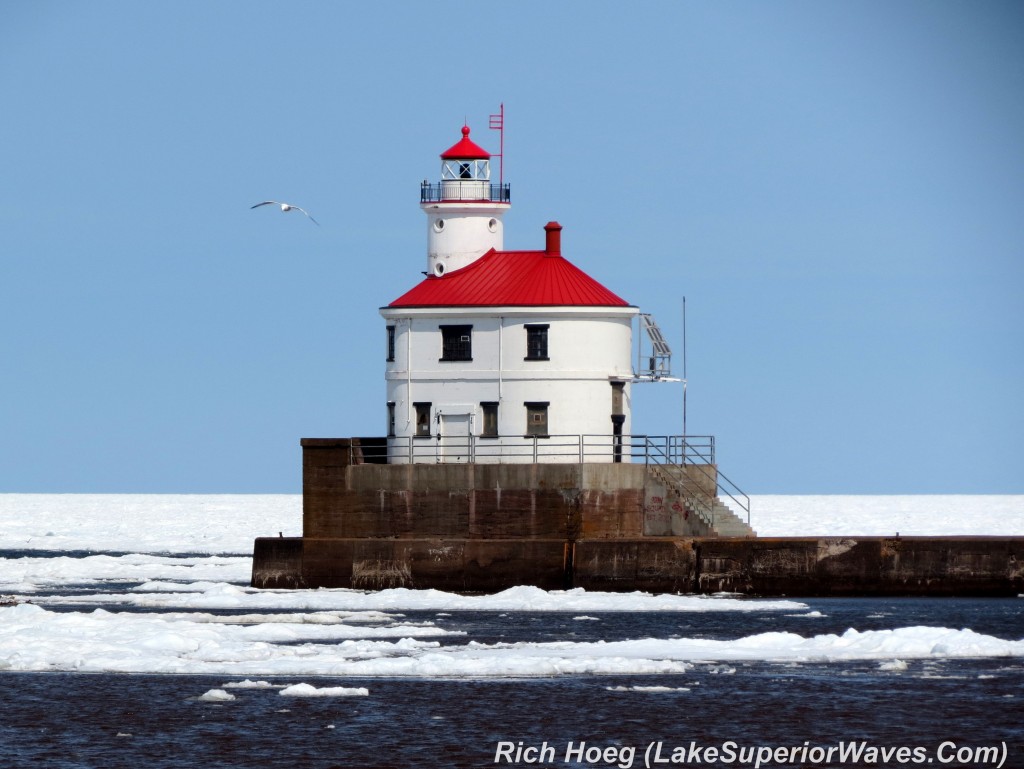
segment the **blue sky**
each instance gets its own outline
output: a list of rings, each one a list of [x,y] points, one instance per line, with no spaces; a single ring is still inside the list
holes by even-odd
[[[425,218],[418,206],[419,181],[439,177],[439,153],[455,142],[464,119],[481,145],[498,151],[486,117],[506,104],[505,179],[513,186],[505,247],[540,248],[547,220],[562,223],[567,258],[660,322],[681,364],[682,296],[687,297],[688,430],[717,436],[721,469],[749,493],[1022,493],[1024,485],[1024,6],[1016,2],[688,2],[610,3],[42,2],[0,4],[0,492],[298,492],[301,483],[299,438],[381,434],[384,428],[383,323],[376,311],[416,283],[425,264]],[[681,385],[637,385],[634,394],[634,430],[654,434],[681,432]],[[321,224],[271,210],[249,208],[268,197],[303,205]]]

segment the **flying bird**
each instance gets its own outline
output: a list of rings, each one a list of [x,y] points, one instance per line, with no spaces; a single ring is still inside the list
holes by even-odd
[[[315,224],[319,226],[319,223],[306,211],[300,207],[287,203],[269,200],[258,203],[258,204],[251,206],[252,209],[267,205],[275,205],[280,206],[282,212],[288,212],[293,210],[297,210],[305,215]]]

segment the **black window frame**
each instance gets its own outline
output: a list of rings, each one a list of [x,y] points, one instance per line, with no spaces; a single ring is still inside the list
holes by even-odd
[[[550,437],[549,422],[549,410],[550,402],[523,402],[526,409],[526,426],[525,437],[529,438],[538,437]],[[543,414],[543,420],[542,422],[543,432],[536,431],[534,424],[542,424],[530,416],[536,414]]]
[[[387,437],[395,437],[396,435],[395,429],[396,421],[396,403],[393,401],[387,401]]]
[[[387,353],[386,362],[394,362],[395,358],[396,338],[396,325],[389,325],[386,327],[387,331]]]
[[[498,424],[498,418],[499,402],[481,402],[482,420],[480,437],[487,438],[495,438],[499,437]]]
[[[431,418],[432,402],[413,402],[415,413],[414,438],[427,438],[431,437]]]
[[[472,362],[472,325],[459,325],[440,325],[442,339],[441,343],[442,351],[439,362]]]
[[[525,361],[546,361],[550,360],[548,353],[548,346],[549,338],[548,336],[549,324],[525,324],[526,334],[527,336]]]

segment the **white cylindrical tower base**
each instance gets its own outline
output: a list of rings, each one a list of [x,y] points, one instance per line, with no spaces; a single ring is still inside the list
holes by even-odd
[[[427,274],[438,277],[466,266],[490,250],[503,250],[503,216],[510,207],[507,203],[440,202],[420,204],[427,216]]]

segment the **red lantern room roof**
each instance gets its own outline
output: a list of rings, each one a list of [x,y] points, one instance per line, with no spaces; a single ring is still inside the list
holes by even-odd
[[[467,159],[471,160],[484,159],[488,159],[492,156],[488,152],[469,139],[470,129],[467,124],[462,127],[462,139],[450,148],[440,155],[442,159]]]

